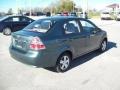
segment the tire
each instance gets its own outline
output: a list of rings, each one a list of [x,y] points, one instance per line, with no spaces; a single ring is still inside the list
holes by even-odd
[[[55,71],[58,72],[64,72],[68,70],[70,66],[71,62],[72,59],[70,55],[66,53],[64,53],[61,55],[60,56],[57,61],[55,68]]]
[[[11,29],[7,27],[3,29],[3,34],[6,35],[11,35]]]
[[[103,40],[100,46],[99,51],[102,52],[106,51],[107,47],[107,40]]]

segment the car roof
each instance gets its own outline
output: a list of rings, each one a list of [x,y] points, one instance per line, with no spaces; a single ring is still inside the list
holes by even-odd
[[[77,17],[71,16],[53,16],[49,17],[43,18],[44,19],[57,20],[57,21],[59,20],[63,20],[76,19],[80,19],[84,20],[82,19],[86,20],[87,19]]]
[[[6,15],[9,17],[17,17],[15,16],[20,17],[27,17],[23,15]]]
[[[25,17],[30,19],[33,20],[32,18],[26,16],[20,15],[7,15],[2,17],[1,16],[0,21],[2,21],[8,18],[15,17]]]
[[[47,20],[60,21],[65,21],[73,19],[74,19],[78,20],[76,19],[83,20],[87,21],[91,23],[95,26],[97,27],[92,21],[87,19],[78,17],[72,16],[54,16],[56,17],[53,16],[51,17],[43,18],[43,20]],[[41,19],[40,18],[40,20],[41,20]]]
[[[7,15],[2,17],[5,19],[11,17],[25,17],[27,16],[17,15]]]

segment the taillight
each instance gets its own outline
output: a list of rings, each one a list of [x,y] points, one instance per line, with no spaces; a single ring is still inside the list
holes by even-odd
[[[34,37],[31,42],[30,45],[30,49],[37,50],[42,50],[47,48],[45,46],[39,37]]]

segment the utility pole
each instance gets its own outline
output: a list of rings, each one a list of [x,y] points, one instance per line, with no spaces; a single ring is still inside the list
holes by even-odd
[[[75,11],[74,8],[75,8],[74,1],[73,3],[73,12]]]
[[[88,5],[89,7],[88,0],[86,0],[87,7],[86,5],[87,11],[87,16],[89,16],[89,9]]]
[[[16,8],[15,13],[18,14],[18,7],[19,9],[18,4],[18,0],[16,0]]]
[[[84,0],[83,3],[83,18],[85,18],[88,13],[89,9],[88,11],[88,0]]]
[[[32,9],[31,0],[30,1],[30,17],[32,14]]]

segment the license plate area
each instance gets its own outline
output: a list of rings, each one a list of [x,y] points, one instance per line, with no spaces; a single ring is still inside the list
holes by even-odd
[[[17,38],[13,38],[12,41],[14,47],[19,49],[22,50],[27,50],[27,40],[23,39],[25,38],[18,37]]]
[[[17,48],[21,48],[22,49],[26,47],[26,46],[25,42],[19,40],[15,40],[15,44]]]

